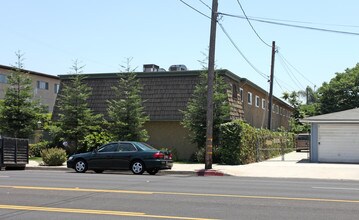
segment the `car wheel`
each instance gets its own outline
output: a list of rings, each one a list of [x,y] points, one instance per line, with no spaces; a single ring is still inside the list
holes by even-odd
[[[143,162],[138,160],[139,161],[134,161],[131,165],[131,171],[134,173],[132,174],[140,175],[144,173],[145,169],[144,163]]]
[[[87,164],[84,160],[80,159],[82,160],[78,160],[75,165],[75,171],[79,173],[83,173],[86,172],[88,167],[87,168]]]
[[[105,171],[103,170],[95,169],[94,172],[97,173],[103,173]]]
[[[153,169],[147,170],[147,171],[150,175],[154,175],[158,173],[159,170],[155,168]]]

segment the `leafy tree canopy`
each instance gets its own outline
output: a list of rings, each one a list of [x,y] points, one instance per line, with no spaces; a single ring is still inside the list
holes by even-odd
[[[346,69],[344,73],[336,73],[336,76],[328,83],[324,82],[318,90],[319,95],[320,113],[322,114],[336,112],[351,109],[359,106],[359,62],[355,67],[350,69]]]

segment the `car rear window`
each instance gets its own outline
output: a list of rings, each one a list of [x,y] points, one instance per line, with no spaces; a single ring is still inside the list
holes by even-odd
[[[135,143],[134,143],[137,147],[144,151],[151,150],[157,150],[157,149],[145,143],[137,142]]]

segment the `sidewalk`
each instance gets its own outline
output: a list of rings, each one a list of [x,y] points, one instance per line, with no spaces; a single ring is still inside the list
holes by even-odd
[[[296,153],[298,152],[293,152],[286,154],[283,162],[281,157],[271,159],[266,161],[244,165],[221,165],[213,164],[212,170],[208,170],[203,175],[210,176],[219,176],[224,175],[248,177],[259,177],[282,178],[300,178],[323,179],[350,180],[355,180],[359,181],[359,164],[341,164],[319,163],[309,163],[307,159],[309,154],[305,152]],[[175,174],[198,175],[205,166],[204,164],[188,164],[174,163],[173,169],[161,171],[162,173],[171,174]],[[26,168],[27,170],[31,169],[64,170],[72,171],[64,166],[53,167],[45,166],[40,166],[36,161],[30,161]]]

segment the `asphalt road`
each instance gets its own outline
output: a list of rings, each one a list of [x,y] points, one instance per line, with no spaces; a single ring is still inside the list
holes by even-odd
[[[127,173],[112,173],[96,174],[90,172],[83,174],[61,171],[42,171],[28,170],[26,171],[0,171],[0,219],[14,220],[65,219],[87,220],[98,219],[267,219],[358,219],[359,213],[359,182],[353,181],[341,181],[294,179],[248,178],[240,177],[203,177],[180,175],[159,175],[153,176],[147,175],[137,176]]]

